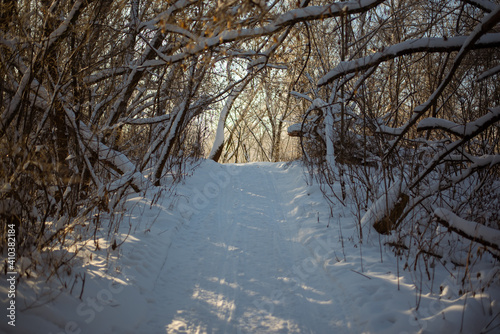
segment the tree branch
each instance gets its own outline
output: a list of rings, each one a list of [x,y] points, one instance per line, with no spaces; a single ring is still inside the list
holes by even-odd
[[[442,208],[438,208],[433,211],[437,222],[460,235],[468,239],[481,244],[485,246],[500,250],[500,230],[494,229],[477,223],[472,221],[468,221],[459,217],[449,210]]]

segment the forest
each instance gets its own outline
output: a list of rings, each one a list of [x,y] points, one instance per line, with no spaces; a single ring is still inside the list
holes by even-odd
[[[122,245],[116,237],[124,218],[123,204],[131,197],[155,191],[155,200],[165,195],[175,197],[175,184],[183,183],[200,161],[212,160],[218,163],[281,162],[300,161],[309,183],[318,185],[331,213],[339,205],[353,205],[358,242],[369,234],[379,234],[393,253],[407,263],[402,270],[412,271],[422,261],[425,265],[423,280],[431,280],[431,263],[450,257],[454,265],[463,267],[463,292],[488,289],[499,277],[472,289],[473,267],[485,256],[498,268],[500,246],[500,2],[491,0],[362,0],[340,1],[312,0],[164,0],[0,0],[0,202],[2,272],[9,272],[9,238],[15,235],[18,281],[41,275],[60,277],[88,242],[98,251],[103,235],[111,252]],[[465,258],[457,259],[451,255],[464,251]]]

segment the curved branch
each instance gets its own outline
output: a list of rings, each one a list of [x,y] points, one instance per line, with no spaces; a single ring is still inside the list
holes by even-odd
[[[485,0],[464,0],[462,1],[471,5],[479,8],[487,12],[491,12],[491,11],[495,10],[497,5],[489,1]]]
[[[485,246],[493,248],[500,251],[500,231],[472,221],[468,221],[459,217],[449,210],[442,208],[438,208],[434,210],[434,214],[438,223],[466,238],[475,242],[477,242]]]
[[[422,52],[450,52],[459,51],[470,36],[457,36],[449,38],[423,38],[414,40],[410,40],[387,47],[381,51],[365,57],[349,61],[339,63],[334,69],[330,71],[318,81],[318,86],[323,86],[345,75],[362,71],[386,61],[406,55]],[[493,33],[482,36],[472,47],[472,49],[493,48],[500,46],[500,33]]]
[[[288,27],[290,27],[299,22],[311,21],[351,14],[359,13],[367,11],[375,7],[386,0],[359,0],[357,1],[348,1],[335,3],[323,6],[314,6],[296,9],[287,12],[279,16],[272,22],[264,26],[248,29],[225,30],[215,36],[196,39],[196,43],[186,46],[180,53],[173,55],[161,55],[160,59],[147,61],[140,67],[155,67],[178,62],[183,60],[192,55],[197,54],[209,48],[213,48],[223,44],[252,38],[272,35],[279,32]]]

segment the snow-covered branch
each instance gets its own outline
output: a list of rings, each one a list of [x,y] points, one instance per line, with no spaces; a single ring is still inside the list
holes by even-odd
[[[464,133],[460,139],[448,144],[436,154],[434,156],[415,180],[413,180],[411,185],[409,188],[411,189],[419,185],[423,178],[429,174],[435,167],[442,163],[443,159],[455,150],[470,140],[486,130],[493,124],[500,121],[500,106],[495,108],[491,108],[489,113],[470,123],[464,128]]]
[[[40,63],[56,44],[67,32],[71,24],[73,24],[86,4],[83,0],[77,0],[74,4],[65,20],[52,32],[50,34],[46,41],[43,43],[43,47],[35,57],[33,64],[28,67],[23,76],[17,90],[8,107],[2,115],[0,115],[0,138],[4,135],[7,128],[18,112],[21,106],[22,98],[34,77],[35,73],[33,72],[41,68]]]
[[[110,165],[122,174],[122,179],[132,183],[136,191],[143,190],[151,186],[151,184],[130,160],[126,155],[102,143],[98,136],[92,132],[92,131],[85,123],[81,122],[77,123],[75,116],[72,110],[68,108],[65,108],[67,118],[77,133],[79,141],[83,144],[81,148],[84,152],[88,149],[97,156],[99,162]],[[101,184],[93,172],[93,167],[89,164],[88,168],[92,171],[92,176],[98,186]]]
[[[148,67],[162,66],[166,63],[169,64],[178,62],[207,49],[213,48],[223,44],[242,40],[271,35],[279,32],[288,27],[300,22],[317,20],[368,11],[386,0],[359,0],[353,1],[339,2],[323,6],[314,6],[296,9],[290,11],[282,14],[269,24],[260,27],[232,30],[225,30],[211,37],[205,37],[199,36],[192,40],[195,42],[189,44],[180,52],[173,55],[159,55],[160,59],[147,61],[141,66]]]
[[[119,125],[121,123],[133,125],[143,125],[156,124],[164,122],[170,121],[172,116],[171,114],[167,114],[159,116],[146,118],[137,118],[118,120]]]
[[[283,14],[275,21],[275,25],[279,26],[288,25],[298,22],[310,21],[343,15],[347,15],[365,12],[377,6],[386,0],[353,0],[355,1],[336,2],[329,5],[319,6],[311,6],[303,8],[295,9]]]
[[[323,86],[347,74],[354,73],[366,70],[383,62],[392,59],[406,55],[421,52],[451,52],[460,50],[468,38],[468,36],[456,36],[448,38],[424,38],[405,41],[401,43],[386,47],[381,51],[365,57],[344,62],[339,63],[336,67],[323,76],[318,82],[318,86]],[[473,49],[490,48],[500,47],[500,33],[491,33],[483,36],[473,45]]]
[[[477,77],[476,81],[480,82],[490,77],[499,73],[500,73],[500,65],[497,66],[492,68],[484,72],[480,75]]]
[[[498,5],[487,0],[462,0],[465,2],[469,4],[479,8],[487,12],[491,12],[496,9]]]
[[[470,50],[474,49],[481,39],[485,37],[490,37],[494,34],[488,35],[487,32],[490,31],[500,20],[500,5],[495,10],[485,16],[482,20],[466,38],[456,56],[450,69],[427,100],[414,108],[413,113],[409,120],[405,126],[403,131],[392,144],[387,154],[391,154],[395,148],[403,138],[403,137],[418,120],[436,103],[446,87],[450,84],[456,72]],[[466,142],[470,137],[466,135],[464,138]]]
[[[420,121],[417,127],[417,131],[434,130],[441,130],[460,137],[464,135],[466,131],[464,126],[460,125],[448,120],[430,117],[424,119]]]
[[[459,217],[449,210],[442,208],[435,208],[434,214],[438,222],[453,231],[468,239],[472,240],[481,244],[495,249],[500,251],[500,230],[495,229],[479,224],[476,222],[466,220]]]
[[[228,97],[220,114],[214,142],[210,153],[208,158],[213,160],[218,161],[221,155],[224,144],[224,131],[227,118],[232,107],[235,101],[251,80],[254,77],[248,74],[247,77],[234,87]]]
[[[420,121],[417,127],[417,131],[421,131],[434,129],[438,129],[455,135],[461,137],[470,136],[478,130],[480,129],[484,129],[489,126],[500,120],[499,108],[492,108],[490,112],[474,121],[466,124],[467,125],[460,125],[448,120],[436,118],[429,117]]]

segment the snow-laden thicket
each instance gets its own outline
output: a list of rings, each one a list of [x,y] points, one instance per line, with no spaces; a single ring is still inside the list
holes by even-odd
[[[16,227],[18,253],[34,259],[39,252],[50,251],[71,240],[86,239],[101,228],[100,213],[117,211],[124,195],[131,189],[138,193],[158,187],[162,178],[169,174],[182,175],[184,161],[210,153],[211,159],[244,160],[258,155],[276,161],[287,154],[282,144],[283,128],[292,112],[290,96],[284,99],[271,85],[294,86],[293,81],[280,82],[285,75],[275,73],[292,73],[295,81],[302,59],[304,23],[367,11],[384,1],[360,1],[315,5],[307,1],[296,4],[282,1],[272,3],[244,1],[229,2],[177,1],[154,3],[139,1],[70,1],[23,3],[4,1],[0,7],[0,151],[0,204],[2,219]],[[260,115],[244,116],[254,100],[260,104],[264,98],[276,106],[265,108],[266,120]],[[234,127],[226,143],[224,133],[229,120]],[[55,269],[68,261],[64,256],[58,261],[50,261]],[[117,226],[106,226],[111,237]],[[235,109],[242,113],[237,118],[230,114]],[[87,225],[87,233],[75,227]],[[4,236],[0,247],[5,251]]]
[[[122,245],[118,236],[128,209],[125,203],[132,192],[153,202],[167,189],[176,198],[175,183],[191,173],[189,166],[203,156],[220,162],[261,160],[276,161],[302,154],[312,179],[316,180],[332,208],[351,201],[358,241],[375,232],[391,237],[387,244],[409,264],[404,269],[413,271],[423,261],[422,282],[432,279],[433,260],[464,267],[462,292],[487,289],[488,284],[470,285],[475,262],[483,256],[499,259],[497,239],[484,238],[485,232],[499,230],[499,143],[500,97],[498,80],[500,4],[492,1],[409,1],[357,0],[336,2],[294,1],[95,1],[18,2],[9,0],[0,3],[0,218],[2,222],[0,249],[7,255],[9,226],[14,228],[18,275],[22,279],[42,275],[60,278],[61,272],[69,273],[75,286],[83,274],[72,272],[72,260],[88,247],[112,253]],[[297,142],[284,139],[287,125]],[[451,255],[461,253],[461,261]],[[71,287],[61,278],[61,286]]]
[[[338,43],[342,54],[326,73],[318,75],[317,86],[307,94],[294,94],[297,99],[306,101],[309,107],[298,123],[290,128],[292,135],[301,137],[301,143],[310,171],[322,186],[326,198],[331,200],[331,205],[352,200],[357,203],[358,230],[360,242],[372,229],[393,238],[386,243],[392,245],[396,253],[407,258],[406,270],[416,270],[409,263],[423,261],[427,269],[422,281],[432,280],[432,261],[437,260],[452,266],[464,266],[463,290],[478,291],[488,287],[469,284],[472,268],[485,253],[498,261],[500,244],[496,238],[499,228],[499,151],[498,123],[500,119],[498,73],[498,25],[500,21],[500,6],[490,1],[467,1],[455,3],[422,2],[395,2],[378,6],[378,11],[355,15],[347,14],[337,21]],[[436,22],[425,21],[429,12],[439,18]],[[457,253],[466,254],[465,262],[453,258]],[[326,56],[326,52],[320,49],[317,55]]]

